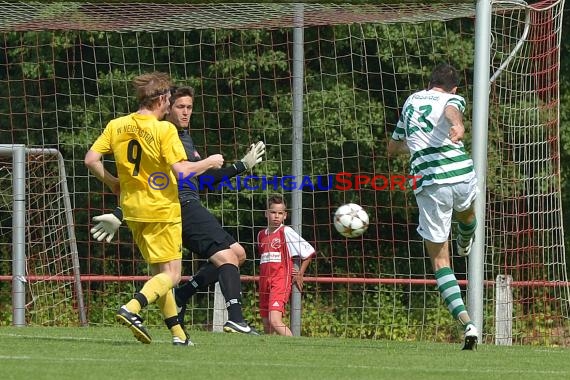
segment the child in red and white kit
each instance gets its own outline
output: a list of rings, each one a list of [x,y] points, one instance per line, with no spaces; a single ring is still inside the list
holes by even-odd
[[[260,256],[259,305],[265,333],[276,333],[280,335],[292,336],[291,330],[284,324],[283,319],[286,304],[289,300],[293,283],[302,291],[303,285],[303,276],[316,250],[292,228],[283,224],[287,216],[285,199],[279,195],[273,195],[268,200],[265,213],[268,223],[268,227],[257,234],[257,246]],[[297,256],[301,258],[301,265],[297,272],[294,267],[292,258]]]

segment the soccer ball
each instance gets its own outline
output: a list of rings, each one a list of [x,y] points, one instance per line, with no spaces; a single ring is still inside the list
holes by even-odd
[[[369,223],[369,217],[367,213],[360,205],[353,203],[349,203],[341,206],[337,209],[334,215],[334,225],[337,231],[342,235],[349,238],[352,238],[360,236],[367,230]]]

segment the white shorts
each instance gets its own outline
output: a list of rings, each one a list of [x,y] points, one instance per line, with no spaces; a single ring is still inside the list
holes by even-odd
[[[418,233],[425,239],[435,243],[441,243],[446,241],[449,237],[451,229],[452,218],[454,210],[460,212],[467,210],[471,205],[478,193],[476,176],[469,182],[464,182],[453,184],[434,184],[424,187],[420,192],[415,195],[419,210],[419,225],[417,229]]]

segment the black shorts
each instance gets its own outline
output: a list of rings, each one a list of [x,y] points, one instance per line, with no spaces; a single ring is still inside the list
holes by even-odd
[[[182,221],[182,234],[183,246],[203,259],[207,259],[216,253],[223,250],[229,249],[232,244],[236,243],[236,240],[228,233],[224,230],[218,220],[198,201],[192,200],[181,203]]]

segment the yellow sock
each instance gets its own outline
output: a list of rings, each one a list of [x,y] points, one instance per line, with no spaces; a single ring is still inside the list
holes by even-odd
[[[131,299],[125,306],[127,309],[129,311],[133,313],[138,314],[140,313],[141,307],[140,303],[135,299]]]
[[[177,308],[175,300],[172,292],[168,292],[157,300],[157,304],[161,311],[165,320],[169,318],[177,316]],[[175,336],[183,340],[187,338],[185,332],[178,323],[170,329],[172,336]]]
[[[184,331],[179,324],[177,324],[170,329],[170,330],[173,337],[175,336],[179,338],[183,341],[184,341],[188,338],[187,337]]]
[[[161,273],[154,276],[146,282],[142,289],[141,289],[140,293],[145,296],[149,304],[154,302],[165,294],[169,293],[173,286],[172,282],[169,276],[165,273]],[[141,307],[140,303],[135,299],[133,299],[127,303],[126,306],[129,311],[136,314],[140,313]],[[175,314],[176,312],[176,305],[174,305]]]

